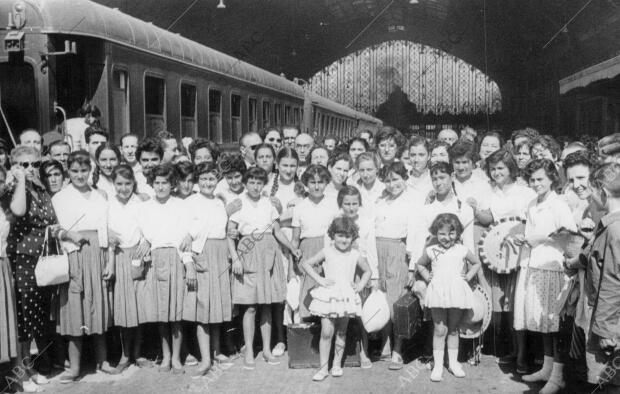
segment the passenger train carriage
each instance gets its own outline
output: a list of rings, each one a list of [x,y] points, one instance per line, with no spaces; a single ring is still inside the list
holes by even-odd
[[[330,133],[346,139],[358,128],[376,129],[382,121],[312,93],[291,81],[111,8],[86,0],[0,0],[0,20],[9,22],[0,29],[0,98],[3,112],[0,117],[0,130],[16,135],[22,130],[31,127],[46,132],[61,124],[65,113],[71,118],[87,99],[101,109],[103,126],[107,128],[116,142],[127,131],[144,136],[166,129],[180,136],[205,137],[222,144],[232,146],[244,131],[257,130],[271,125],[297,124],[304,130],[322,135]]]

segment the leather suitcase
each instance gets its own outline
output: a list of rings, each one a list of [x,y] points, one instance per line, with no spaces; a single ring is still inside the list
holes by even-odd
[[[293,369],[306,368],[318,369],[320,367],[319,356],[319,344],[321,329],[320,323],[303,323],[288,326],[287,331],[287,344],[289,361],[288,366]],[[346,344],[344,349],[343,364],[344,367],[360,367],[359,349],[360,329],[356,320],[350,318],[347,330]],[[333,342],[329,362],[330,368],[332,364],[335,347],[335,342]]]
[[[418,298],[409,291],[407,293],[397,300],[394,304],[394,335],[408,339],[412,337],[420,327],[423,315],[422,309]]]

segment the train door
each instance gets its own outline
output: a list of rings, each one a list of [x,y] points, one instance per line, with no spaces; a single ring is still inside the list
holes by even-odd
[[[18,63],[0,63],[0,104],[2,111],[2,115],[0,115],[0,127],[1,135],[7,142],[10,141],[9,131],[16,137],[23,129],[32,128],[38,129],[39,125],[39,111],[37,107],[37,96],[34,68],[29,63],[23,62]]]

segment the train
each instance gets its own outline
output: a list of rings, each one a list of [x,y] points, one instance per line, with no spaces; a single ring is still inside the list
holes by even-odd
[[[315,94],[305,86],[188,39],[112,8],[87,0],[0,0],[0,20],[8,21],[7,27],[0,29],[2,44],[0,50],[0,131],[14,135],[29,127],[43,132],[56,130],[87,101],[99,108],[102,114],[100,122],[109,132],[113,141],[130,132],[145,137],[166,129],[179,137],[207,138],[226,147],[236,146],[243,132],[260,130],[271,126],[296,125],[303,131],[321,136],[332,134],[344,140],[351,137],[360,129],[375,130],[383,124],[380,120]]]

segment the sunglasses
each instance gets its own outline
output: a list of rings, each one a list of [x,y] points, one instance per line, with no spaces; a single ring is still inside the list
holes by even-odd
[[[252,145],[248,147],[252,150],[256,150],[256,148],[257,148],[262,144],[254,144],[256,145]]]
[[[281,142],[281,139],[279,138],[268,138],[267,140],[270,142],[279,142],[277,143]]]
[[[41,163],[39,161],[36,161],[32,162],[18,162],[14,164],[21,166],[25,169],[27,169],[31,166],[36,169],[37,169],[40,167]]]

